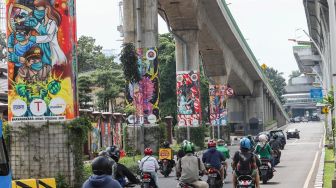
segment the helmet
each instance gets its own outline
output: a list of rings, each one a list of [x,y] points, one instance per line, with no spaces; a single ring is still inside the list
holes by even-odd
[[[241,139],[240,142],[240,147],[245,149],[249,149],[247,150],[251,149],[251,141],[247,138],[245,137]]]
[[[151,148],[145,148],[144,153],[146,155],[152,155],[153,152]]]
[[[192,142],[186,141],[188,142],[184,142],[182,148],[185,153],[193,153],[194,151],[194,144]]]
[[[104,174],[108,175],[112,175],[112,166],[114,165],[114,161],[113,160],[109,160],[107,157],[103,156],[97,156],[92,162],[91,167],[92,165],[92,170],[93,174],[98,175],[104,175]]]
[[[252,140],[252,135],[248,135],[247,138],[250,140]]]
[[[216,147],[216,142],[213,140],[209,140],[208,144],[208,148],[212,147]]]
[[[263,134],[261,134],[261,136],[260,134],[258,138],[260,142],[267,142],[268,140],[268,139],[267,135]]]
[[[112,146],[107,147],[105,151],[107,152],[108,156],[115,160],[117,162],[119,161],[120,157],[120,151],[118,147],[114,145]]]
[[[169,148],[170,147],[170,143],[168,141],[164,141],[162,145],[164,148]]]
[[[224,144],[224,140],[220,139],[217,140],[217,145],[219,146],[223,146]]]

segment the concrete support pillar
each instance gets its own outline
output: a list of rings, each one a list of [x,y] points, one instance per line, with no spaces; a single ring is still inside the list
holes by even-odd
[[[132,43],[136,44],[136,47],[139,48],[157,47],[158,43],[158,0],[145,0],[147,1],[139,0],[123,0],[123,12],[124,22],[123,26],[124,34],[124,43]],[[141,26],[141,32],[139,32],[140,36],[137,35],[137,21],[139,21]],[[140,20],[137,19],[137,10],[141,11],[140,12]],[[139,9],[137,9],[137,1],[141,2],[140,3]]]
[[[176,34],[180,36],[186,43],[187,48],[186,53],[187,53],[187,57],[185,57],[184,52],[183,45],[182,41],[178,40],[176,40],[176,70],[179,71],[184,71],[195,70],[199,72],[199,49],[198,42],[199,32],[196,30],[186,30],[182,31],[177,31]]]

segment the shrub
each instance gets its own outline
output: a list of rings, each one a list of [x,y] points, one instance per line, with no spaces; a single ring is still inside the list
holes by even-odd
[[[204,140],[208,130],[205,126],[200,126],[198,127],[190,127],[190,141],[192,142],[201,149],[204,149]],[[177,140],[178,143],[180,143],[184,140],[187,139],[187,127],[175,127],[175,133]]]

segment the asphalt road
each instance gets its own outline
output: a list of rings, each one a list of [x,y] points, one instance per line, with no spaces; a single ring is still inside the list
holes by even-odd
[[[300,139],[292,139],[288,140],[284,150],[282,150],[281,163],[276,166],[276,171],[274,177],[265,185],[261,183],[261,187],[284,188],[288,187],[293,188],[307,188],[313,187],[315,178],[319,163],[321,147],[322,147],[322,140],[324,131],[323,127],[323,123],[319,122],[310,122],[308,123],[301,123],[291,124],[285,129],[292,128],[296,128],[300,130]],[[175,176],[175,172],[172,172],[169,177],[165,178],[159,173],[159,184],[160,188],[173,188],[177,186],[177,181]],[[224,187],[233,187],[232,182],[232,170],[229,166],[228,172],[228,176],[225,181]],[[238,146],[230,146],[230,152],[231,158],[238,147]],[[231,163],[231,160],[228,160],[229,164]],[[203,177],[202,179],[206,179],[208,177]],[[314,166],[314,161],[317,163]]]

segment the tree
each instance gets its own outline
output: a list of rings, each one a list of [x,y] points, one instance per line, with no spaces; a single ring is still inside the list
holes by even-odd
[[[169,115],[174,117],[176,123],[177,109],[176,83],[176,70],[175,47],[175,42],[173,37],[170,33],[165,34],[159,35],[159,47],[158,47],[160,74],[160,102],[159,106],[160,110],[160,114],[162,118]]]
[[[298,70],[294,70],[294,72],[293,70],[289,76],[290,79],[300,76],[302,73]]]
[[[80,75],[78,79],[78,86],[79,98],[80,108],[84,108],[83,109],[90,107],[88,104],[88,103],[92,102],[92,89],[93,81],[91,75]]]
[[[282,96],[285,92],[286,81],[284,77],[282,72],[279,72],[271,67],[267,67],[265,73],[274,91],[281,102],[283,104],[285,103],[284,99]]]
[[[105,55],[102,52],[102,46],[97,45],[95,44],[95,40],[93,37],[85,36],[81,36],[78,40],[78,72],[81,73],[85,72],[92,71],[99,67],[99,62],[106,59]]]

